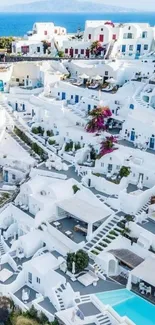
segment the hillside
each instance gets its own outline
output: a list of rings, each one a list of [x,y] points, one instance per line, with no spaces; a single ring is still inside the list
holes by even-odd
[[[41,0],[34,2],[25,4],[21,4],[8,6],[0,6],[0,12],[31,12],[93,12],[91,13],[98,12],[123,12],[128,10],[121,7],[106,5],[101,3],[94,0]]]

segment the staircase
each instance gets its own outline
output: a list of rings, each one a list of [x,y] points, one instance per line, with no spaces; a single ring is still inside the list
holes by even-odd
[[[92,258],[94,257],[103,251],[104,251],[107,246],[115,239],[120,235],[122,229],[116,224],[125,218],[123,216],[119,216],[119,213],[115,213],[117,214],[114,214],[106,224],[103,224],[103,228],[97,233],[93,239],[86,243],[85,247],[84,245],[84,250],[91,254]]]
[[[5,253],[5,251],[3,245],[1,241],[1,238],[0,240],[0,255],[4,255]]]
[[[113,40],[109,45],[105,55],[104,59],[109,59],[110,57],[114,46],[115,40]]]
[[[111,325],[112,324],[108,316],[109,315],[103,314],[105,315],[102,314],[98,314],[100,315],[97,315],[96,319],[97,317],[97,324],[100,325]]]
[[[106,280],[105,272],[99,264],[95,263],[92,265],[92,267],[93,271],[96,267],[97,269],[97,275],[98,275],[100,279]]]
[[[65,310],[65,307],[63,301],[61,297],[61,294],[65,288],[62,284],[60,287],[55,290],[56,295],[60,306],[60,310]]]

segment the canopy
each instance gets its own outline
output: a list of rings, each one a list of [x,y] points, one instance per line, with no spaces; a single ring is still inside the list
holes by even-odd
[[[136,266],[143,262],[143,260],[142,258],[131,251],[127,249],[112,249],[114,250],[109,250],[108,252],[114,255],[116,258],[117,259],[122,262],[126,265],[132,269],[136,267],[138,267]]]
[[[102,220],[108,217],[111,213],[111,209],[110,209],[103,204],[103,208],[92,205],[90,201],[90,204],[89,204],[85,201],[80,199],[75,196],[72,196],[74,197],[64,200],[63,200],[57,203],[57,207],[62,209],[66,212],[68,212],[68,214],[73,216],[73,218],[76,218],[83,221],[87,223],[94,223],[98,221]]]
[[[82,78],[80,79],[88,79],[90,77],[86,74],[84,73],[78,77]]]
[[[111,84],[117,83],[117,79],[116,81],[114,78],[110,78],[105,81],[108,83],[113,83]]]
[[[136,277],[155,287],[155,278],[153,269],[154,271],[155,269],[155,259],[151,257],[150,257],[145,260],[133,270],[131,271],[131,275]]]
[[[97,75],[92,78],[95,80],[102,80],[104,78],[99,75]]]

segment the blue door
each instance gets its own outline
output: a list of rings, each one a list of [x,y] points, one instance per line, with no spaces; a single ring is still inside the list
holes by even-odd
[[[2,80],[0,80],[0,91],[3,92],[4,90],[4,85]]]
[[[25,104],[23,102],[23,111],[25,111]]]
[[[151,137],[150,140],[150,149],[154,149],[155,138],[153,137]]]
[[[78,103],[79,101],[79,96],[77,95],[75,95],[75,103]]]
[[[141,49],[141,44],[137,44],[137,51],[140,55]]]
[[[126,45],[122,45],[122,53],[125,53],[126,51]]]
[[[7,182],[8,182],[8,171],[5,171],[4,176],[4,181]]]
[[[135,140],[135,130],[134,132],[132,129],[131,134],[130,140],[133,141]]]
[[[91,109],[91,105],[89,103],[88,105],[88,113],[89,113]]]
[[[66,93],[62,92],[62,100],[65,100],[66,98]]]
[[[15,106],[15,110],[18,111],[18,103],[16,101]]]

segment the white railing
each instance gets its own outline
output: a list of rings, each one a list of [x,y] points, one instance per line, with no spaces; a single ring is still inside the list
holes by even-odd
[[[16,306],[17,306],[23,311],[27,311],[29,309],[28,306],[27,306],[19,299],[12,293],[10,293],[10,296],[14,302]]]
[[[38,310],[38,312],[43,312],[49,320],[50,322],[54,321],[55,316],[49,312],[43,307],[38,303],[40,303],[45,299],[42,297],[37,298],[34,302],[33,300],[33,304],[36,310]]]
[[[64,234],[62,233],[57,229],[51,225],[47,222],[46,222],[48,229],[49,233],[54,237],[57,239],[61,238],[61,243],[65,245],[69,252],[70,251],[76,252],[78,250],[83,248],[85,244],[85,242],[84,241],[79,243],[79,244],[76,243],[69,238]]]

